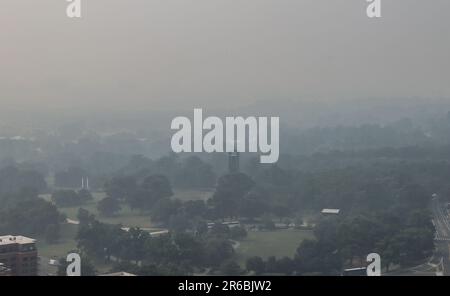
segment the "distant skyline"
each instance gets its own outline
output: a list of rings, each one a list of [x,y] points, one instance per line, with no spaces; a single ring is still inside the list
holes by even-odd
[[[166,110],[197,107],[214,108],[247,105],[260,101],[309,101],[338,102],[343,99],[405,97],[450,98],[450,20],[448,16],[450,4],[449,0],[405,0],[383,1],[383,18],[375,20],[365,16],[366,1],[362,0],[105,0],[88,1],[83,20],[68,19],[65,15],[66,1],[42,0],[3,0],[0,5],[0,82],[2,111],[64,110],[71,112],[87,110],[129,112],[151,109]]]

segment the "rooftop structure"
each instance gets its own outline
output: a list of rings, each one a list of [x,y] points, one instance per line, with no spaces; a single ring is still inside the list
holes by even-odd
[[[7,235],[5,236],[0,236],[0,246],[5,245],[17,244],[21,245],[30,244],[34,244],[36,241],[33,239],[27,237],[21,236],[17,236]]]
[[[367,276],[367,267],[359,267],[357,268],[353,268],[345,269],[342,274],[344,276]]]
[[[0,276],[9,276],[13,275],[11,273],[11,269],[7,267],[4,263],[0,263]]]
[[[327,214],[338,215],[340,213],[340,209],[324,209],[320,212],[323,214]]]
[[[22,236],[4,235],[6,236],[0,236],[0,263],[2,264],[3,270],[7,269],[11,271],[6,275],[21,276],[30,276],[37,275],[37,251],[35,241],[34,239]]]
[[[123,272],[118,272],[106,274],[99,275],[102,276],[135,276],[137,275],[125,272],[121,271]]]

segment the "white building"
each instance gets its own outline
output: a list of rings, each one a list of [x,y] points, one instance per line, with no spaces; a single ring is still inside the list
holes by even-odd
[[[321,213],[325,215],[338,215],[340,213],[340,209],[328,209],[326,208],[322,210]]]

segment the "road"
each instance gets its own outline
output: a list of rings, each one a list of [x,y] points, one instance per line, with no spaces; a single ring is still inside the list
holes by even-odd
[[[450,236],[450,223],[449,218],[445,204],[441,201],[439,197],[433,197],[432,203],[433,223],[436,229],[435,243],[436,247],[436,252],[434,256],[439,263],[438,264],[439,267],[438,272],[439,273],[446,276],[450,276],[450,260],[449,256]]]
[[[450,276],[450,253],[449,249],[450,245],[450,221],[444,201],[443,203],[437,196],[432,198],[431,209],[433,217],[432,221],[436,229],[435,238],[435,251],[432,257],[426,263],[416,266],[392,272],[386,275],[396,276],[394,275],[409,276]]]
[[[436,228],[436,235],[435,239],[438,241],[450,241],[450,222],[448,218],[447,210],[446,210],[444,205],[441,203],[439,198],[435,197],[432,201],[433,222]]]

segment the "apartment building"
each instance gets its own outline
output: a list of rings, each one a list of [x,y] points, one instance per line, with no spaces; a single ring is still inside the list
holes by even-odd
[[[20,276],[37,276],[37,270],[38,260],[36,244],[35,240],[27,237],[21,236],[5,235],[7,236],[0,236],[0,262],[5,270],[10,270],[4,273],[5,275]],[[2,275],[1,271],[0,275]]]

